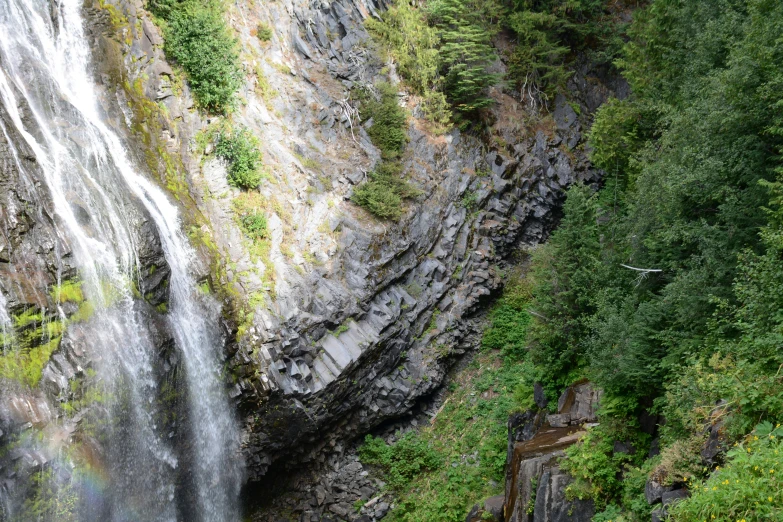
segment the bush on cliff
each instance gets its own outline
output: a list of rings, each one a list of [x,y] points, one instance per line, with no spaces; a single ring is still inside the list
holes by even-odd
[[[230,185],[244,189],[257,188],[264,176],[261,170],[261,155],[257,139],[247,128],[224,128],[218,133],[215,148],[215,155],[227,162],[228,170],[228,180]]]
[[[406,131],[407,117],[405,110],[399,105],[396,89],[389,82],[379,82],[376,86],[378,93],[377,97],[371,92],[359,92],[361,107],[360,116],[365,121],[372,119],[372,125],[367,131],[374,145],[380,149],[382,160],[376,166],[375,170],[368,174],[367,180],[356,188],[351,198],[353,202],[363,207],[373,214],[382,219],[398,220],[402,214],[403,199],[415,197],[421,193],[405,179],[400,156],[408,140]]]
[[[205,1],[189,0],[182,2],[170,0],[153,0],[148,7],[163,21],[165,42],[164,48],[167,55],[175,60],[184,70],[198,105],[209,112],[225,114],[233,107],[236,92],[241,84],[241,73],[237,43],[223,18],[223,10],[221,2],[209,0]]]
[[[441,457],[428,443],[412,431],[404,435],[392,445],[387,444],[383,439],[367,435],[364,444],[360,449],[359,454],[362,462],[380,467],[384,472],[390,486],[397,489],[402,488],[421,472],[434,469],[441,464]]]

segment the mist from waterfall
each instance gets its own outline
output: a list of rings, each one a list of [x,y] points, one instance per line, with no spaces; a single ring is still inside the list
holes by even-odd
[[[79,520],[150,521],[182,520],[184,510],[189,520],[226,521],[239,519],[238,497],[241,478],[238,425],[220,373],[222,338],[218,325],[219,307],[198,290],[191,271],[194,253],[182,233],[178,210],[160,188],[139,173],[119,136],[107,125],[97,102],[99,96],[90,71],[90,52],[84,31],[81,0],[0,0],[0,102],[12,123],[14,133],[24,137],[25,149],[33,150],[35,167],[43,174],[47,196],[52,201],[58,230],[78,269],[85,298],[92,303],[96,313],[81,327],[89,343],[99,380],[106,389],[105,424],[99,427],[106,445],[97,493],[87,494],[91,485],[76,478],[73,483],[78,499]],[[168,312],[165,316],[177,350],[186,426],[170,418],[161,387],[160,357],[149,325],[133,290],[139,271],[139,250],[131,224],[141,216],[153,222],[170,270]],[[30,167],[19,147],[13,147],[12,134],[0,119],[0,131],[12,145],[16,166],[23,175]]]

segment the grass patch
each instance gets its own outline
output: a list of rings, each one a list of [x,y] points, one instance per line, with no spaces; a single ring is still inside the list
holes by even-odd
[[[707,480],[690,482],[691,497],[677,504],[670,512],[674,520],[685,522],[708,520],[719,522],[733,522],[737,520],[783,520],[783,429],[779,423],[774,428],[771,422],[764,422],[757,426],[754,432],[728,452],[726,466],[718,469]]]
[[[358,93],[361,106],[360,114],[363,121],[373,120],[368,132],[374,145],[380,149],[382,160],[376,167],[374,171],[368,174],[367,181],[356,188],[350,199],[381,219],[398,220],[402,215],[404,199],[417,197],[421,192],[410,184],[403,176],[403,166],[399,159],[408,140],[405,128],[407,117],[405,110],[398,104],[396,88],[387,82],[379,82],[376,86],[378,93],[377,98],[371,91],[362,91]]]
[[[502,493],[504,468],[506,455],[506,423],[509,414],[519,409],[514,397],[514,390],[519,381],[520,363],[503,358],[497,350],[479,353],[467,370],[458,377],[441,410],[432,424],[415,433],[406,435],[393,446],[381,447],[386,444],[379,439],[368,438],[360,453],[361,462],[378,466],[384,479],[397,495],[396,508],[386,516],[392,522],[462,522],[466,514],[474,504],[488,497]]]

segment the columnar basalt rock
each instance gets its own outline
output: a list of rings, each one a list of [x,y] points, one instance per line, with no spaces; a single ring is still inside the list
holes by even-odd
[[[246,82],[241,94],[246,100],[233,117],[261,137],[266,165],[273,182],[262,184],[261,193],[270,203],[271,250],[268,259],[255,260],[248,254],[230,208],[235,189],[228,187],[222,165],[194,148],[194,137],[210,122],[194,111],[185,87],[181,94],[174,93],[175,74],[166,64],[161,35],[141,6],[124,1],[117,3],[130,22],[123,29],[131,44],[99,38],[106,49],[125,49],[120,76],[166,109],[158,115],[160,135],[152,137],[181,159],[181,169],[197,209],[211,229],[214,251],[227,269],[213,274],[213,287],[229,287],[243,299],[262,293],[264,302],[252,310],[254,319],[236,345],[228,348],[234,395],[244,415],[244,449],[249,481],[262,477],[271,462],[287,454],[300,455],[287,461],[307,460],[330,440],[355,436],[385,419],[398,416],[439,386],[453,358],[475,346],[478,330],[467,319],[500,285],[503,261],[518,245],[532,245],[542,240],[555,219],[566,187],[576,181],[592,182],[598,179],[581,149],[584,123],[562,96],[556,102],[551,126],[534,131],[500,129],[509,145],[488,149],[482,140],[454,131],[439,138],[426,133],[418,119],[410,119],[408,144],[403,160],[408,176],[425,194],[411,203],[400,223],[379,223],[346,199],[379,157],[363,128],[346,111],[352,88],[372,83],[382,65],[374,54],[363,21],[386,8],[382,3],[345,0],[330,3],[294,2],[236,6],[228,13],[245,52]],[[617,87],[584,66],[571,80],[572,97],[590,110]],[[277,29],[266,45],[252,35],[259,20]],[[506,96],[498,112],[518,105]],[[257,92],[261,81],[268,83],[266,96]],[[117,89],[118,98],[128,98],[127,90]],[[406,98],[416,115],[415,100]]]
[[[553,118],[541,117],[535,131],[521,123],[525,110],[509,96],[498,94],[499,104],[493,116],[503,145],[454,131],[442,136],[430,135],[421,119],[410,117],[403,163],[408,177],[424,194],[409,204],[400,223],[380,222],[350,202],[350,194],[381,157],[352,113],[351,89],[371,84],[383,68],[364,29],[364,20],[385,10],[385,3],[367,0],[248,2],[232,6],[227,14],[240,41],[245,79],[233,120],[259,136],[269,179],[260,186],[271,236],[268,257],[253,256],[234,216],[232,201],[240,192],[226,184],[225,166],[198,139],[215,119],[197,111],[181,72],[165,60],[162,34],[140,0],[109,0],[86,5],[96,77],[103,87],[102,103],[108,120],[127,135],[131,154],[177,197],[185,211],[186,225],[203,259],[202,275],[225,300],[227,335],[227,383],[243,418],[243,452],[248,482],[261,479],[275,460],[282,459],[290,466],[316,458],[338,440],[362,434],[383,421],[400,416],[439,387],[454,359],[477,346],[481,329],[471,318],[500,286],[507,257],[519,248],[541,242],[556,220],[565,188],[576,181],[595,183],[601,175],[588,162],[582,146],[589,116],[579,117],[563,96],[555,100]],[[0,198],[17,197],[17,202],[0,207],[4,220],[17,222],[18,234],[0,236],[0,240],[40,246],[24,256],[31,269],[0,272],[1,282],[16,281],[14,288],[5,288],[11,307],[46,301],[39,293],[74,268],[56,265],[52,251],[67,261],[67,247],[47,223],[46,202],[32,199],[9,183],[0,187]],[[143,267],[139,291],[152,308],[165,302],[167,273],[159,243],[141,216],[138,223]],[[583,65],[569,82],[570,96],[589,115],[612,91],[622,94],[623,86]],[[61,388],[76,363],[52,362],[45,371],[47,381]],[[266,44],[253,35],[260,20],[276,30]],[[0,243],[0,271],[22,265],[5,257],[9,249]],[[401,101],[418,115],[417,100],[401,92]],[[171,336],[161,328],[160,346],[169,345]],[[513,129],[503,124],[509,114],[518,118]],[[35,208],[32,214],[11,214],[12,209]],[[168,369],[178,363],[162,350]]]

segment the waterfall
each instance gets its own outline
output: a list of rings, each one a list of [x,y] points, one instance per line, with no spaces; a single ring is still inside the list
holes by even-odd
[[[220,375],[222,338],[217,325],[218,307],[209,297],[201,295],[190,272],[194,253],[183,236],[178,210],[158,187],[136,171],[120,137],[108,127],[97,103],[98,95],[90,71],[90,54],[78,0],[0,0],[0,100],[17,133],[33,153],[55,211],[57,228],[77,265],[85,298],[94,304],[95,314],[85,325],[98,375],[107,388],[105,482],[97,495],[80,492],[78,520],[182,520],[186,509],[188,520],[227,521],[239,519],[237,503],[241,477],[238,427]],[[138,300],[133,298],[133,282],[140,264],[131,224],[141,215],[154,222],[170,272],[167,321],[180,359],[187,427],[160,420],[170,412],[162,411],[159,360],[152,332]],[[16,166],[23,175],[29,167],[16,150]],[[0,119],[0,130],[9,142],[11,134]],[[176,426],[176,437],[172,437],[170,426]]]

